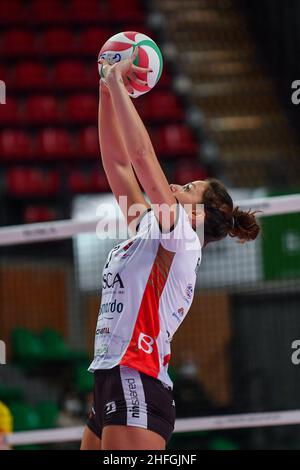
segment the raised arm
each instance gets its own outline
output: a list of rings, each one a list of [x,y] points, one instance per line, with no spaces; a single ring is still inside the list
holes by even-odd
[[[136,179],[122,135],[120,131],[120,125],[115,112],[109,90],[105,84],[100,82],[99,114],[98,118],[99,130],[99,139],[103,166],[112,191],[119,203],[120,196],[127,196],[127,204],[128,208],[134,204],[140,204],[142,213],[150,205],[147,203]],[[125,207],[120,206],[129,225],[138,215],[133,213],[129,215]]]
[[[168,182],[156,156],[150,137],[140,117],[133,104],[125,87],[123,77],[131,76],[137,83],[142,82],[134,76],[136,71],[145,72],[146,69],[134,66],[132,58],[131,60],[122,61],[111,66],[106,64],[103,71],[105,79],[110,91],[110,95],[117,115],[121,131],[124,137],[125,145],[136,174],[140,182],[154,207],[158,219],[163,229],[167,230],[174,224],[176,216],[176,201],[172,193]]]

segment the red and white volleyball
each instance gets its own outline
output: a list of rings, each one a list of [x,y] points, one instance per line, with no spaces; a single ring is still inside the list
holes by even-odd
[[[140,67],[149,68],[153,71],[137,75],[140,79],[147,82],[147,85],[143,86],[133,83],[132,84],[134,92],[130,94],[131,97],[136,98],[148,92],[154,87],[161,77],[163,66],[163,60],[161,51],[155,42],[148,36],[139,32],[129,31],[118,33],[111,37],[102,47],[99,54],[98,59],[103,58],[107,60],[111,64],[130,58],[134,52],[135,48],[139,46],[139,51],[137,56],[134,61],[134,64]],[[100,63],[98,67],[100,72]]]

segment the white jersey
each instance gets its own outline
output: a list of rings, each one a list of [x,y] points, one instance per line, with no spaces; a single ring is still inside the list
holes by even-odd
[[[89,368],[90,371],[112,368],[118,364],[133,368],[158,379],[172,388],[173,384],[167,372],[171,355],[170,344],[174,334],[188,312],[193,298],[197,272],[201,258],[201,245],[197,234],[192,228],[184,208],[179,203],[175,229],[168,233],[162,233],[153,210],[144,213],[134,237],[118,245],[111,250],[103,270],[102,296],[96,331],[94,359]]]

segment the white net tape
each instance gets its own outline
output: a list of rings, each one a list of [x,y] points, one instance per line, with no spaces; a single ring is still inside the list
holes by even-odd
[[[176,422],[174,433],[229,429],[246,428],[287,425],[300,424],[300,410],[293,410],[289,411],[267,412],[228,415],[208,417],[178,419]],[[10,445],[46,444],[51,443],[80,441],[83,433],[83,427],[79,426],[78,427],[60,428],[45,430],[18,432],[12,434],[8,436],[8,441]]]
[[[0,229],[0,245],[7,245],[29,243],[39,241],[47,241],[68,238],[75,235],[92,232],[96,230],[98,219],[85,221],[65,220],[53,222],[45,222],[6,227]],[[254,199],[235,202],[241,209],[245,210],[249,209],[263,211],[257,215],[267,215],[291,213],[300,211],[300,195],[290,195],[286,196],[279,196],[267,198]]]

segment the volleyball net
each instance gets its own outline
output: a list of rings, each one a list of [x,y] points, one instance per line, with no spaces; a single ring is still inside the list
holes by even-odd
[[[175,431],[169,448],[267,448],[298,448],[300,441],[300,335],[300,194],[238,201],[241,208],[263,211],[257,214],[262,228],[261,234],[256,241],[242,245],[229,238],[207,246],[198,272],[195,296],[191,309],[172,341],[172,357],[169,370],[173,381],[177,415]],[[99,219],[88,216],[78,217],[88,202],[84,197],[79,203],[72,220],[0,228],[0,338],[3,344],[0,371],[0,400],[7,404],[14,418],[14,431],[8,439],[12,445],[46,445],[63,449],[69,442],[78,447],[84,423],[92,402],[93,377],[86,370],[93,353],[93,342],[101,292],[101,273],[109,250],[120,241],[112,229],[106,237],[97,230]],[[169,314],[181,315],[180,311]],[[101,203],[99,199],[91,205]]]

